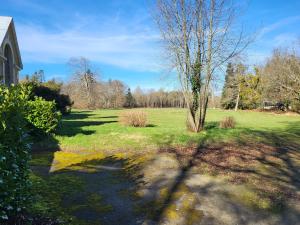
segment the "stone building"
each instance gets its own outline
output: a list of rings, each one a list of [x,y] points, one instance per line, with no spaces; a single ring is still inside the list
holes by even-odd
[[[15,30],[13,19],[9,17],[0,16],[0,83],[8,85],[14,84],[18,83],[19,76],[19,72],[23,67],[20,53]]]

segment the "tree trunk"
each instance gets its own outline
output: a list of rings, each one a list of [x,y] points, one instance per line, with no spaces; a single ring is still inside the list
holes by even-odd
[[[235,110],[236,112],[238,109],[239,102],[240,96],[240,86],[238,89],[238,94],[236,99]]]

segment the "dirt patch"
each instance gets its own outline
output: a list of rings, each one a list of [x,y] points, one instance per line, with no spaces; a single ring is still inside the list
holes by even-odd
[[[264,210],[280,214],[285,210],[291,208],[295,209],[300,207],[300,179],[299,181],[300,166],[299,161],[300,153],[297,148],[287,147],[282,146],[278,147],[259,143],[241,145],[234,143],[227,144],[222,144],[209,145],[201,148],[185,148],[163,149],[161,152],[172,154],[181,162],[187,161],[191,169],[201,174],[208,174],[218,178],[225,178],[226,181],[234,185],[243,185],[243,188],[231,188],[236,191],[225,193],[233,202],[239,202],[246,206],[256,210]],[[299,217],[299,211],[296,210],[297,214]]]
[[[296,224],[300,217],[299,210],[296,210],[295,203],[291,204],[292,207],[284,209],[277,213],[271,212],[272,207],[269,198],[261,195],[259,191],[247,185],[246,183],[240,184],[233,182],[228,182],[228,177],[223,174],[212,176],[206,175],[206,172],[203,174],[200,164],[188,164],[189,160],[186,160],[188,154],[187,151],[180,152],[186,157],[180,157],[174,153],[164,152],[157,156],[144,170],[146,184],[140,194],[148,204],[142,207],[146,212],[147,224],[168,224],[172,225],[201,224],[205,225],[210,224],[216,225],[223,224],[229,225],[234,224],[258,224],[267,225]],[[185,204],[185,196],[190,196],[190,197]],[[190,210],[185,210],[184,205]],[[190,220],[188,218],[195,218]]]

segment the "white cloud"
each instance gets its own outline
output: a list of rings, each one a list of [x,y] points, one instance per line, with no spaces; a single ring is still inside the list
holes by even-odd
[[[71,57],[84,56],[95,62],[103,63],[134,70],[143,71],[156,71],[160,70],[159,66],[160,50],[159,46],[160,36],[157,32],[150,29],[146,26],[142,26],[135,21],[134,24],[126,23],[119,24],[118,20],[108,21],[102,21],[103,27],[97,26],[97,21],[91,19],[89,22],[84,20],[79,20],[74,22],[74,26],[68,28],[53,30],[48,30],[44,27],[39,27],[33,24],[16,24],[19,43],[24,63],[25,62],[60,63],[65,63]]]
[[[263,28],[260,33],[259,36],[259,38],[261,38],[265,35],[274,31],[287,25],[294,23],[298,21],[300,21],[300,16],[291,16],[293,17],[288,17],[278,21]]]
[[[249,64],[254,65],[258,65],[263,63],[271,56],[272,52],[275,48],[284,47],[291,47],[297,41],[298,30],[293,31],[285,32],[285,27],[290,26],[300,20],[300,16],[291,16],[293,17],[288,17],[280,20],[263,28],[258,35],[255,42],[251,45],[247,52],[247,57]]]

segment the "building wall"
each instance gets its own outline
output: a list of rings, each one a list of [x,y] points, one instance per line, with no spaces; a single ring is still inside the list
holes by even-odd
[[[3,75],[4,73],[3,60],[4,59],[0,58],[0,84],[4,83]]]
[[[12,39],[13,39],[12,34],[9,29],[9,31],[3,41],[0,48],[0,82],[3,84],[9,85],[13,83],[13,84],[17,84],[19,79],[19,68],[17,65],[17,58],[16,45],[15,47],[13,43],[14,43]],[[5,49],[8,45],[11,50],[12,54],[12,61],[10,64],[11,71],[9,80],[5,79],[5,75],[7,71],[5,71],[5,64],[7,59],[5,57]]]

